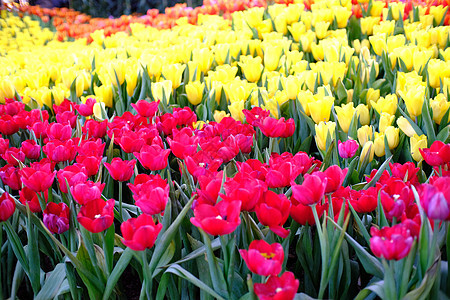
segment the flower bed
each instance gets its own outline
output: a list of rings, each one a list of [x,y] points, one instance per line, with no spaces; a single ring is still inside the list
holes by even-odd
[[[89,37],[68,41],[45,26],[45,18],[2,11],[0,38],[0,144],[2,193],[0,199],[0,298],[123,298],[131,295],[130,286],[142,298],[292,299],[297,298],[442,298],[449,294],[450,278],[447,273],[450,208],[449,82],[447,5],[372,1],[356,4],[349,1],[307,1],[231,10],[231,17],[198,13],[194,22],[182,14],[172,17],[170,9],[163,18],[177,20],[165,29],[150,27],[126,17],[110,21],[127,20],[116,33],[88,28]],[[220,1],[226,8],[232,3]]]

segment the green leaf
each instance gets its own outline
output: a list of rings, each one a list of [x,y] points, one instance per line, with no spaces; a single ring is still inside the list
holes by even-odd
[[[162,270],[163,266],[167,265],[172,259],[175,253],[175,243],[172,239],[172,241],[169,245],[169,246],[166,250],[158,263],[154,272],[153,273],[152,278],[156,277]]]
[[[438,257],[427,271],[419,287],[418,287],[407,294],[405,296],[403,299],[404,300],[428,299],[429,297],[430,290],[431,290],[437,278],[438,272],[441,269],[437,267],[440,265],[440,257]]]
[[[7,234],[8,240],[16,257],[21,265],[23,269],[28,274],[30,269],[26,254],[25,253],[24,248],[17,234],[8,221],[4,222],[3,221],[3,225]]]
[[[384,277],[384,272],[383,267],[379,260],[378,260],[373,256],[368,253],[359,243],[352,238],[349,234],[345,233],[345,236],[350,245],[354,248],[356,254],[360,260],[360,261],[367,273],[371,274],[381,279]],[[344,230],[340,226],[330,219],[334,226],[340,230]]]
[[[177,264],[172,264],[166,271],[166,272],[174,274],[185,280],[189,281],[190,282],[199,288],[203,290],[215,298],[219,300],[226,300],[223,298],[213,290],[213,289],[206,285],[192,274]]]
[[[66,278],[65,267],[65,263],[59,263],[54,269],[46,280],[42,288],[34,300],[42,300],[51,299],[57,296],[63,282]]]
[[[122,254],[110,275],[108,278],[105,289],[103,295],[103,300],[105,300],[109,299],[111,294],[122,274],[123,273],[133,257],[133,252],[134,251],[129,248],[127,248]]]
[[[385,169],[389,166],[389,162],[391,161],[392,157],[391,155],[383,164],[382,164],[375,175],[370,182],[369,182],[365,185],[363,189],[368,189],[369,187],[373,187],[380,178],[382,175]]]
[[[430,145],[436,140],[436,136],[434,128],[433,121],[431,118],[431,116],[429,108],[429,102],[427,98],[424,99],[422,110],[422,117],[425,124],[425,128],[427,132],[427,137],[428,145]]]
[[[416,133],[420,136],[424,134],[422,130],[420,128],[405,112],[399,107],[398,106],[398,111],[405,117],[413,128]]]
[[[32,226],[31,217],[31,212],[27,204],[27,219],[28,217],[27,226],[27,236],[28,240],[27,255],[30,269],[29,270],[28,276],[30,280],[34,293],[37,294],[40,289],[40,259],[39,255],[38,242],[36,232],[36,227]]]
[[[362,234],[365,240],[368,245],[370,244],[370,236],[366,228],[359,217],[359,216],[355,210],[354,209],[350,202],[348,202],[349,207],[351,211],[358,226],[358,227]]]

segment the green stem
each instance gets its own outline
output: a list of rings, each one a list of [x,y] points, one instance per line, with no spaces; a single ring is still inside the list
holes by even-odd
[[[147,251],[145,250],[141,251],[142,255],[142,264],[144,279],[144,285],[142,290],[141,291],[141,297],[143,292],[145,292],[147,296],[146,299],[152,299],[152,278],[147,257]]]
[[[385,271],[384,281],[385,283],[384,287],[385,291],[385,295],[386,299],[390,299],[394,300],[399,298],[398,297],[396,293],[394,273],[392,262],[392,261],[388,262],[383,257],[382,261]]]
[[[122,211],[123,194],[122,196],[123,189],[123,182],[119,181],[119,215],[121,220],[123,220]]]
[[[321,250],[322,272],[318,298],[322,300],[327,284],[325,280],[327,277],[328,269],[328,265],[327,261],[328,259],[327,248],[327,244],[324,237],[322,230],[320,221],[318,215],[316,205],[313,205],[312,209],[314,217],[319,238],[319,241]]]
[[[450,261],[450,226],[450,222],[447,222],[447,236],[446,245],[447,261]],[[448,274],[447,277],[447,286],[446,284],[447,295],[450,294],[450,274]]]
[[[45,196],[44,192],[41,192],[41,194],[37,193],[40,205],[42,212],[43,213],[46,208],[45,200]]]

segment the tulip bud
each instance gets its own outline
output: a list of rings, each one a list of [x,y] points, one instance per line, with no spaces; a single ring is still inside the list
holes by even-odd
[[[395,115],[396,111],[397,111],[398,99],[396,95],[397,94],[387,94],[385,98],[381,97],[378,101],[370,101],[370,102],[372,106],[380,115],[384,112],[384,113],[388,113],[390,115]]]
[[[326,151],[326,143],[328,134],[330,135],[331,139],[334,139],[336,124],[335,122],[321,122],[317,125],[315,125],[315,134],[316,132],[315,138],[317,146],[320,150],[325,151]]]
[[[356,108],[356,113],[358,118],[361,125],[366,125],[370,124],[370,115],[369,110],[367,106],[363,104],[359,104]]]
[[[192,105],[196,105],[200,104],[203,98],[203,93],[205,86],[205,82],[196,81],[194,82],[189,82],[186,86],[186,92],[188,100]]]
[[[437,123],[435,124],[440,124],[444,115],[448,111],[450,107],[450,102],[446,101],[446,96],[443,94],[438,94],[435,98],[430,100],[430,104],[433,114],[433,120]]]
[[[379,121],[379,131],[384,133],[387,127],[392,125],[393,122],[395,118],[395,116],[384,112],[382,112]]]
[[[402,116],[397,119],[397,125],[408,137],[412,137],[417,134],[407,119]]]
[[[170,98],[170,96],[172,93],[172,81],[168,80],[162,80],[164,81],[154,83],[154,82],[151,83],[151,87],[152,95],[155,101],[160,100],[162,101],[165,98],[166,103],[168,103]]]
[[[315,32],[318,39],[324,39],[328,34],[328,27],[330,26],[330,22],[319,21],[321,22],[315,22]]]
[[[353,102],[349,102],[351,103],[346,104],[341,107],[339,107],[335,106],[335,110],[337,115],[339,124],[344,132],[347,133],[353,116],[356,110],[353,106]]]
[[[165,78],[166,79],[172,81],[172,86],[174,90],[180,86],[183,73],[186,68],[186,65],[177,63],[178,64],[164,65],[162,68],[162,74]]]
[[[361,152],[360,161],[363,162],[366,158],[367,156],[367,160],[369,163],[373,160],[375,149],[374,145],[372,141],[367,141],[369,142],[365,143],[363,147]]]
[[[232,104],[228,106],[229,112],[230,110],[231,115],[235,120],[243,122],[244,118],[244,115],[242,111],[243,111],[245,103],[245,100],[240,100],[242,101],[236,101],[232,103]]]
[[[214,113],[214,121],[218,123],[220,123],[223,118],[225,117],[229,117],[230,115],[231,114],[227,114],[225,111],[221,111],[215,110]]]
[[[407,85],[406,92],[402,91],[399,91],[400,96],[402,97],[406,105],[407,110],[412,119],[414,119],[418,116],[422,114],[422,109],[424,100],[425,92],[425,86],[421,85]]]
[[[397,147],[399,143],[399,129],[392,126],[388,126],[385,131],[385,133],[388,143],[389,149],[391,149],[391,150]]]
[[[254,58],[250,56],[241,56],[241,62],[237,64],[241,67],[241,68],[243,72],[246,79],[250,82],[256,82],[260,79],[261,75],[262,72],[264,68],[262,64],[262,59],[258,56]]]
[[[308,105],[311,116],[315,123],[317,124],[321,122],[328,122],[330,117],[331,109],[334,103],[334,97],[330,96],[326,96],[321,99],[314,102],[309,102]]]
[[[357,130],[357,134],[358,140],[361,146],[365,145],[368,141],[373,139],[373,131],[372,126],[365,125],[363,126]]]
[[[378,35],[369,36],[369,40],[376,55],[381,56],[383,52],[387,50],[386,38],[386,34],[376,34]]]
[[[414,160],[418,162],[422,160],[423,160],[422,154],[420,153],[419,149],[427,148],[427,136],[425,135],[417,136],[419,135],[415,134],[410,138],[411,150],[411,155]]]
[[[374,152],[377,157],[381,157],[385,155],[385,137],[384,133],[381,133],[375,132],[375,136],[373,144]]]
[[[112,92],[112,87],[107,85],[103,85],[99,87],[95,86],[94,85],[94,90],[95,94],[101,102],[102,102],[108,107],[112,107],[112,101],[113,97]]]

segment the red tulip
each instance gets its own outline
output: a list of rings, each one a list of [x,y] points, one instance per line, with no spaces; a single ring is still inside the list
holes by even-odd
[[[58,203],[50,202],[47,206],[43,213],[43,222],[45,226],[49,229],[49,231],[55,234],[61,234],[65,232],[69,229],[69,224],[70,210],[68,206],[64,203]]]
[[[223,170],[214,174],[209,174],[209,176],[199,176],[198,181],[200,186],[197,190],[197,195],[198,193],[199,198],[194,201],[193,208],[195,209],[196,205],[203,203],[214,205],[217,201],[222,184],[223,176]]]
[[[303,183],[300,185],[292,185],[292,194],[297,201],[301,204],[306,205],[313,205],[321,202],[323,198],[325,191],[327,182],[327,178],[321,179],[319,176],[306,174]]]
[[[186,156],[194,155],[197,151],[197,138],[193,135],[192,128],[186,127],[179,131],[176,129],[173,130],[173,139],[167,138],[168,143],[172,151],[175,156],[181,159],[185,159]]]
[[[333,165],[329,167],[323,172],[317,171],[319,172],[314,172],[311,174],[318,176],[323,180],[326,180],[326,186],[325,193],[327,194],[332,193],[336,191],[341,187],[347,173],[348,169],[342,169],[338,166],[337,165]]]
[[[153,117],[158,111],[158,106],[160,102],[159,100],[154,102],[149,102],[145,100],[140,100],[135,103],[137,104],[131,104],[131,105],[136,111],[140,116],[148,118],[149,117]]]
[[[55,140],[65,141],[69,140],[72,136],[72,127],[68,124],[64,125],[59,123],[50,123],[46,129],[47,135],[50,140]]]
[[[75,201],[81,205],[84,205],[90,201],[101,198],[101,195],[103,190],[105,186],[105,183],[97,182],[95,183],[91,181],[85,181],[87,182],[83,182],[75,184],[70,188],[72,196],[74,197]]]
[[[160,146],[155,144],[150,146],[149,145],[145,145],[141,148],[140,153],[134,152],[135,157],[139,160],[143,167],[149,170],[154,171],[161,170],[167,167],[168,161],[168,157],[170,153],[170,149],[164,150]]]
[[[114,220],[114,210],[115,200],[111,199],[106,202],[101,199],[96,199],[89,202],[81,207],[80,211],[77,217],[78,222],[87,230],[93,233],[96,233],[104,231],[112,225]]]
[[[48,121],[42,121],[44,122],[39,121],[37,122],[35,122],[28,126],[27,127],[28,130],[33,131],[34,134],[37,139],[45,139],[47,136],[47,129],[49,125]]]
[[[239,225],[241,221],[239,216],[240,214],[241,201],[221,201],[215,205],[201,204],[195,207],[194,212],[194,217],[190,219],[192,224],[202,229],[207,233],[213,235],[224,235],[233,232]]]
[[[145,142],[142,138],[140,138],[136,132],[126,129],[127,130],[123,130],[121,136],[116,136],[114,140],[116,142],[115,143],[119,144],[123,151],[127,153],[130,153],[139,152],[143,146],[144,146]]]
[[[407,185],[416,185],[419,183],[418,179],[417,174],[420,169],[421,168],[416,167],[414,163],[410,162],[407,162],[403,164],[397,163],[389,163],[389,166],[391,170],[392,174],[392,176],[401,180],[404,180]]]
[[[254,284],[254,290],[256,294],[260,300],[292,300],[297,292],[299,285],[299,281],[295,279],[293,272],[285,272],[281,277],[271,276],[265,284],[258,283]]]
[[[419,150],[422,155],[422,156],[427,163],[432,166],[438,166],[443,165],[449,162],[450,162],[450,144],[445,144],[442,142],[437,140],[432,144],[430,148],[419,149]]]
[[[70,111],[66,111],[59,113],[57,113],[55,117],[56,117],[57,122],[63,124],[68,124],[73,128],[77,127],[76,126],[76,123],[77,117],[74,112],[69,110]]]
[[[94,156],[90,156],[78,155],[76,158],[76,162],[84,167],[86,171],[87,176],[93,176],[97,174],[102,160],[102,157]]]
[[[33,140],[26,140],[22,142],[20,150],[24,153],[27,158],[31,160],[36,160],[39,158],[40,154],[41,147]]]
[[[246,122],[251,125],[254,126],[258,126],[262,119],[264,119],[270,116],[270,111],[261,109],[260,107],[254,107],[250,110],[243,110],[243,112],[246,118]]]
[[[31,212],[36,213],[41,212],[41,208],[39,199],[37,193],[26,187],[23,187],[19,192],[20,199],[19,197],[20,202],[24,205],[28,204],[29,207]],[[48,200],[48,191],[45,191],[44,193],[45,199],[46,204]]]
[[[155,224],[152,217],[146,214],[142,214],[137,218],[128,219],[127,221],[121,224],[121,230],[123,237],[122,243],[134,251],[141,251],[152,248],[156,240],[158,235],[162,228],[162,223]]]
[[[86,170],[82,165],[78,164],[74,164],[68,166],[63,169],[58,171],[57,173],[57,177],[59,185],[61,192],[65,193],[69,193],[67,185],[68,183],[69,188],[80,183],[83,183],[87,181],[88,177],[86,173]]]
[[[102,122],[97,121],[93,119],[88,119],[90,120],[87,120],[82,128],[82,132],[87,135],[91,137],[97,138],[101,138],[105,137],[107,130],[107,125],[108,121],[106,120]]]
[[[293,219],[298,223],[302,225],[314,225],[315,223],[315,219],[313,214],[312,207],[307,205],[304,205],[295,200],[294,197],[291,197],[292,205],[290,210],[290,214]],[[318,215],[319,219],[320,219],[324,212],[327,211],[328,207],[328,203],[323,204],[322,206],[319,202],[316,206],[316,208]]]
[[[193,126],[191,125],[197,121],[197,116],[189,107],[179,108],[175,107],[173,110],[173,116],[178,126],[188,126],[192,127]]]
[[[9,141],[8,139],[4,139],[0,137],[0,155],[4,154],[9,147]]]
[[[276,138],[277,137],[281,137],[285,138],[293,135],[295,128],[295,124],[293,119],[289,119],[286,121],[282,116],[279,120],[271,117],[266,117],[259,122],[258,126],[263,134],[268,137]]]
[[[347,159],[353,157],[356,153],[357,149],[358,151],[359,146],[358,142],[354,140],[348,140],[344,142],[339,141],[338,144],[338,148],[339,154],[342,158]]]
[[[9,186],[11,189],[15,190],[19,190],[22,188],[22,184],[21,177],[19,173],[19,169],[11,165],[7,165],[1,168],[0,169],[0,177],[5,185]]]
[[[77,153],[75,144],[73,140],[68,140],[64,142],[57,140],[53,140],[49,142],[43,147],[43,151],[50,160],[57,163],[66,161],[70,161],[74,160]]]
[[[166,180],[163,180],[159,175],[155,175],[146,182],[138,185],[138,187],[134,186],[133,190],[138,192],[133,194],[133,198],[135,199],[136,203],[135,203],[145,214],[152,215],[158,214],[164,211],[168,200],[169,200],[169,192],[170,188]],[[136,179],[135,182],[136,185]]]
[[[96,102],[96,100],[92,98],[88,98],[87,100],[86,98],[86,103],[82,104],[76,105],[75,106],[76,111],[81,115],[87,117],[92,115],[93,113],[93,109],[94,105]]]
[[[237,167],[239,172],[247,174],[247,175],[263,181],[265,181],[266,174],[268,173],[268,169],[269,167],[267,164],[263,163],[256,159],[249,159],[243,162],[236,161]]]
[[[225,182],[224,188],[226,195],[221,195],[222,199],[231,201],[234,200],[238,200],[242,202],[241,211],[253,211],[263,195],[267,191],[267,187],[265,183],[257,179],[250,177],[244,173],[237,173],[235,177]]]
[[[16,204],[15,203],[14,199],[6,192],[4,192],[0,198],[0,222],[6,221],[6,220],[10,218],[15,211]]]
[[[374,227],[371,228],[370,232],[372,236],[370,240],[370,247],[375,256],[384,258],[388,260],[399,260],[407,256],[411,248],[414,238],[411,234],[411,232],[404,224],[400,223],[392,227],[384,227],[380,230]]]
[[[241,249],[239,251],[247,266],[251,272],[262,276],[277,275],[281,272],[282,266],[284,259],[284,251],[282,245],[278,243],[269,244],[263,240],[255,240],[250,243],[248,251]]]
[[[371,187],[366,190],[361,190],[358,194],[356,198],[354,198],[350,199],[350,202],[356,212],[361,213],[369,213],[375,210],[377,206],[378,202],[378,191],[376,187]]]
[[[284,194],[279,195],[272,191],[269,190],[264,193],[263,197],[260,202],[256,207],[256,214],[258,219],[262,225],[268,226],[271,230],[282,238],[286,238],[289,234],[289,230],[287,230],[282,227],[287,220],[289,216],[289,211],[292,203],[288,200]]]
[[[380,199],[387,219],[392,220],[395,216],[398,220],[401,217],[406,207],[410,205],[414,200],[414,196],[412,191],[402,180],[396,179],[392,179],[385,185],[380,189]]]
[[[19,149],[14,147],[10,147],[4,152],[6,153],[0,156],[9,164],[16,167],[19,166],[19,161],[23,163],[25,162],[25,154]]]
[[[19,131],[19,127],[12,116],[8,115],[4,115],[0,117],[0,133],[6,135],[11,135]]]
[[[86,140],[82,140],[77,147],[78,155],[103,157],[104,150],[106,144],[102,142],[102,140],[98,138],[92,138],[94,139]]]
[[[434,181],[430,184],[424,184],[421,193],[420,202],[425,212],[430,219],[439,220],[450,220],[450,177],[441,177]]]
[[[111,164],[107,163],[103,163],[108,170],[111,176],[114,180],[121,181],[128,181],[132,176],[134,171],[135,163],[136,165],[136,160],[126,161],[124,161],[120,158],[117,157],[112,159]]]
[[[40,192],[48,190],[52,185],[55,177],[56,171],[52,171],[52,167],[50,162],[44,162],[40,162],[32,163],[30,167],[25,167],[19,171],[20,177],[21,175],[22,182],[25,186],[36,192]]]
[[[201,150],[191,156],[187,156],[184,160],[188,171],[194,178],[198,178],[201,176],[207,175],[209,173],[215,173],[222,164],[222,159],[216,159],[214,158],[206,152]]]

